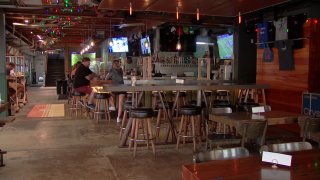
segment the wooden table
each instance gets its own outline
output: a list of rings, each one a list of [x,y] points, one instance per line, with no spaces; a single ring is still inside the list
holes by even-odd
[[[269,111],[271,112],[267,112],[258,114],[254,114],[246,112],[236,112],[228,114],[209,114],[209,120],[212,121],[233,127],[235,128],[238,133],[241,126],[241,123],[248,122],[252,121],[267,120],[268,125],[285,124],[291,124],[295,123],[299,124],[299,125],[301,129],[301,136],[303,137],[303,141],[305,140],[306,134],[306,124],[307,116],[295,113],[283,111]],[[224,129],[224,133],[226,133],[225,128]]]
[[[235,127],[236,126],[241,122],[257,120],[266,120],[268,121],[268,125],[282,124],[286,124],[297,123],[300,119],[304,121],[306,117],[307,116],[295,113],[283,111],[269,111],[271,112],[267,112],[258,114],[254,114],[246,112],[236,112],[228,114],[209,114],[209,120],[219,123],[220,123]]]
[[[244,179],[248,180],[267,179],[277,179],[281,180],[294,179],[320,179],[320,152],[319,148],[314,150],[311,150],[287,153],[293,155],[292,162],[292,166],[288,167],[279,165],[277,169],[273,169],[270,163],[261,162],[261,156],[255,156],[244,158],[225,160],[217,160],[203,163],[187,165],[182,165],[182,175],[184,180],[207,180]]]
[[[165,83],[160,80],[158,81],[151,80],[149,85],[148,82],[144,82],[144,84],[137,84],[136,86],[132,86],[127,84],[116,85],[108,84],[103,84],[103,90],[107,92],[122,92],[124,91],[129,92],[134,92],[157,91],[159,95],[161,103],[162,103],[164,107],[164,100],[162,96],[161,91],[177,91],[175,101],[176,102],[180,91],[198,91],[197,100],[197,104],[200,105],[201,103],[201,91],[206,90],[216,90],[223,89],[227,90],[242,89],[266,89],[271,87],[265,84],[245,84],[229,83],[212,81],[212,82],[208,81],[192,82],[181,84],[171,83],[165,82]],[[119,145],[121,147],[125,145],[128,137],[132,122],[133,120],[129,119],[125,130]],[[170,114],[166,111],[169,122],[173,140],[174,141],[176,140],[175,136],[176,130],[175,126]],[[175,102],[173,108],[174,109],[176,104]],[[168,134],[166,139],[168,140]]]

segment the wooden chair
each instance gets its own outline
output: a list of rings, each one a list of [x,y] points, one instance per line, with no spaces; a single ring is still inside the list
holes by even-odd
[[[246,148],[242,147],[237,147],[235,148],[217,149],[206,152],[200,152],[193,156],[193,161],[194,163],[198,163],[210,161],[215,160],[220,160],[233,159],[247,157],[249,156],[249,152]]]
[[[297,151],[308,150],[312,149],[312,145],[310,143],[306,142],[292,142],[288,143],[284,143],[276,144],[265,145],[261,147],[261,151],[266,151],[282,153],[287,152],[292,152]]]

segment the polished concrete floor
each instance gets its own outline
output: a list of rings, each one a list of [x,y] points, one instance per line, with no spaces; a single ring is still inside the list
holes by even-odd
[[[183,164],[188,164],[192,163],[192,144],[183,145],[179,150],[176,150],[174,145],[162,145],[156,146],[156,156],[154,157],[151,151],[144,147],[139,148],[135,159],[131,152],[126,148],[118,148],[119,139],[118,130],[114,119],[108,126],[105,122],[97,123],[91,119],[85,118],[71,118],[68,113],[68,106],[66,100],[58,100],[55,88],[37,87],[33,87],[28,90],[29,96],[29,101],[27,105],[22,108],[20,112],[16,114],[16,120],[0,129],[0,148],[8,152],[4,157],[6,166],[0,168],[0,179],[64,179],[105,179],[110,180],[117,179],[121,180],[134,179],[142,180],[157,179],[176,180],[181,178],[181,168]],[[27,118],[26,116],[35,104],[60,104],[62,103],[66,104],[66,117],[62,118]]]

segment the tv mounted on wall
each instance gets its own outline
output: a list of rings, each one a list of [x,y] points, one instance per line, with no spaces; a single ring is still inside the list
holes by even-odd
[[[110,48],[109,49],[110,53],[114,53],[127,52],[129,51],[128,44],[128,38],[126,37],[115,37],[117,38],[112,38],[113,45],[108,47]]]
[[[140,42],[141,54],[144,55],[150,55],[151,53],[151,43],[148,35],[147,37],[143,38],[141,38]],[[147,44],[149,45],[146,45]]]
[[[220,59],[232,59],[233,55],[233,35],[228,34],[225,34],[217,36],[217,42],[219,51],[219,55]]]

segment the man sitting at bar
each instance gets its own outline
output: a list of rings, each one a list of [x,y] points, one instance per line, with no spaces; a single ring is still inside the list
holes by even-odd
[[[91,80],[96,76],[89,68],[90,64],[90,60],[88,57],[84,57],[82,60],[82,65],[81,63],[75,73],[73,85],[74,87],[74,91],[84,93],[89,95],[87,107],[94,110],[95,106],[93,103],[94,96],[95,90],[94,88],[90,87],[90,80]]]
[[[18,96],[23,94],[24,92],[24,85],[20,84],[21,83],[17,83],[17,77],[14,71],[15,67],[15,64],[12,62],[10,62],[6,64],[6,75],[8,81],[9,81],[8,85],[9,83],[9,88],[11,88],[16,92]]]

